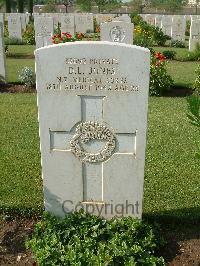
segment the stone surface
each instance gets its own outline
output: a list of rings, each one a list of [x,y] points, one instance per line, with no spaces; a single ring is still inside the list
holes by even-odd
[[[19,14],[10,14],[8,17],[8,27],[9,37],[12,38],[16,38],[22,40],[22,30],[21,15]]]
[[[189,45],[189,50],[191,51],[195,50],[197,44],[200,43],[200,19],[194,19],[196,20],[191,20],[190,34]]]
[[[43,46],[51,45],[52,43],[52,37],[54,30],[53,18],[51,17],[35,16],[34,19],[35,37],[36,44],[36,48],[45,47]]]
[[[120,42],[120,43],[133,44],[133,35],[134,25],[131,23],[122,22],[116,21],[112,21],[114,22],[109,22],[101,23],[101,30],[100,35],[101,41]]]
[[[162,19],[163,15],[156,15],[155,20],[155,26],[161,28]]]
[[[154,26],[155,24],[155,15],[150,14],[146,14],[148,15],[145,15],[145,21],[149,24]]]
[[[162,30],[164,34],[170,36],[171,38],[172,23],[172,16],[170,15],[163,15],[161,25]]]
[[[6,71],[5,56],[4,40],[3,31],[3,25],[4,24],[0,23],[0,84],[2,80],[4,83],[6,80]]]
[[[84,33],[88,32],[86,31],[94,32],[94,30],[93,15],[91,14],[86,14],[80,15],[82,14],[76,14],[75,17],[75,28],[76,32]]]
[[[4,32],[4,14],[2,13],[0,13],[0,23],[2,24],[3,30]]]
[[[61,32],[68,32],[72,35],[76,34],[75,33],[75,19],[74,15],[70,15],[66,14],[67,15],[61,15]]]
[[[114,18],[113,21],[120,21],[124,22],[131,23],[131,17],[130,19],[129,15],[125,15],[124,13],[124,15],[117,17]]]
[[[62,216],[71,211],[78,210],[82,207],[88,212],[109,218],[113,216],[131,216],[141,218],[142,210],[144,171],[147,116],[150,58],[149,50],[138,46],[107,42],[75,42],[49,46],[36,50],[36,70],[41,150],[45,205],[46,210],[58,216]]]
[[[175,40],[185,42],[185,38],[186,24],[186,18],[184,16],[174,15],[172,19],[172,32],[171,34],[172,40],[177,41]]]

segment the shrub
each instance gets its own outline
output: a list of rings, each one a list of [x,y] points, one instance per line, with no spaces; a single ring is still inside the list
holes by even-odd
[[[149,92],[151,96],[162,96],[165,91],[170,90],[173,84],[173,80],[169,74],[167,73],[165,57],[160,53],[152,53],[151,56],[150,76],[150,85]]]
[[[154,45],[164,46],[168,38],[162,31],[162,30],[157,27],[150,25],[143,21],[141,17],[137,15],[133,15],[131,16],[132,22],[133,22],[135,27],[134,30],[134,44],[144,47],[150,47]]]
[[[166,59],[170,59],[173,60],[175,58],[176,54],[176,52],[174,51],[168,50],[163,51],[162,53]]]
[[[84,35],[83,33],[77,33],[77,31],[73,37],[70,33],[66,32],[65,34],[64,32],[60,34],[55,34],[53,35],[52,40],[53,44],[56,44],[70,42],[79,41],[83,39]]]
[[[31,24],[28,24],[25,31],[23,33],[23,37],[22,35],[24,43],[31,45],[34,45],[35,43],[35,35],[34,26],[31,22]]]
[[[67,215],[63,220],[50,215],[51,214],[45,214],[43,220],[37,224],[31,240],[26,243],[27,248],[31,248],[32,251],[39,265],[75,265],[136,265],[140,266],[147,265],[165,265],[163,257],[156,257],[153,252],[161,245],[161,241],[153,228],[141,221],[130,218],[114,219],[108,221],[101,218],[80,212]]]
[[[19,80],[24,84],[25,84],[26,87],[31,88],[35,86],[36,80],[35,74],[32,69],[28,67],[24,67],[21,71],[21,73],[19,75]]]
[[[188,53],[188,59],[187,57],[188,61],[199,61],[200,59],[200,44],[198,43],[197,42],[195,50]]]
[[[9,38],[7,37],[4,39],[5,45],[21,45],[25,44],[23,41],[23,40],[16,38]]]
[[[185,48],[185,43],[183,41],[173,40],[171,41],[171,45],[172,47],[181,48]]]

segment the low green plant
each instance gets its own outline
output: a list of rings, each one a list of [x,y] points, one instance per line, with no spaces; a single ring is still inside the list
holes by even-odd
[[[25,43],[24,44],[23,40],[16,38],[11,38],[7,37],[5,38],[4,39],[5,45],[24,45]]]
[[[22,35],[24,43],[31,45],[34,45],[35,43],[35,32],[33,23],[31,23],[27,25],[26,29],[23,33],[23,37]]]
[[[155,256],[155,251],[160,247],[163,242],[156,232],[155,228],[139,220],[134,219],[130,217],[119,219],[106,220],[99,217],[93,216],[80,211],[72,214],[68,214],[64,219],[60,219],[45,213],[43,220],[36,224],[32,238],[26,242],[26,247],[31,249],[35,258],[40,266],[57,265],[70,265],[75,266],[80,265],[86,265],[90,266],[97,265],[135,265],[142,266],[146,265],[150,266],[157,265],[165,265],[164,258]]]
[[[175,59],[176,53],[175,51],[169,50],[164,50],[162,53],[166,59],[171,59],[171,60]]]
[[[159,96],[163,95],[164,92],[170,90],[173,84],[173,80],[169,74],[168,75],[166,65],[167,63],[163,54],[159,53],[153,53],[155,52],[151,53],[151,57],[150,74],[150,83],[149,94],[152,96]]]
[[[185,43],[183,41],[175,40],[171,40],[171,47],[180,48],[185,48]]]
[[[22,69],[20,74],[19,75],[19,79],[26,87],[31,88],[35,86],[36,80],[35,74],[32,69],[26,66],[27,67],[25,67]]]

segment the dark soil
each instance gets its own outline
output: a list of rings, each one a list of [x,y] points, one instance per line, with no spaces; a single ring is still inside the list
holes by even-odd
[[[36,92],[35,88],[28,88],[24,85],[18,84],[0,84],[0,93],[23,93],[32,92]]]
[[[13,221],[0,221],[0,266],[9,265],[31,265],[35,266],[37,265],[32,256],[31,252],[26,250],[25,245],[25,241],[28,236],[30,236],[33,231],[34,225],[37,222],[36,219],[25,219],[19,218]],[[200,226],[188,226],[186,227],[174,227],[174,229],[165,228],[165,226],[162,226],[162,235],[167,242],[166,247],[159,253],[164,257],[166,262],[168,266],[200,266]]]

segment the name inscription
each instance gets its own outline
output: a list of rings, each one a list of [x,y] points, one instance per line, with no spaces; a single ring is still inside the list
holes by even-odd
[[[66,75],[62,76],[57,76],[55,82],[46,84],[46,90],[53,90],[57,91],[61,90],[70,91],[114,91],[135,92],[139,92],[139,87],[136,85],[129,82],[127,77],[120,74],[119,67],[120,63],[118,59],[112,58],[99,59],[93,58],[66,58],[65,60],[66,72],[65,70]]]

